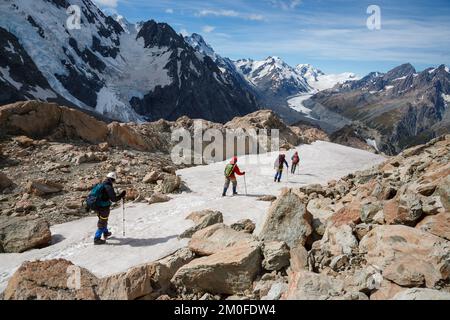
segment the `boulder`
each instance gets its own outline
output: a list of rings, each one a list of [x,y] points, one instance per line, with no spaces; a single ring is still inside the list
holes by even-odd
[[[391,300],[450,300],[450,293],[448,292],[436,290],[425,288],[410,288],[412,289],[407,289],[397,293]]]
[[[48,222],[42,219],[31,219],[28,217],[8,217],[0,216],[0,252],[13,253],[20,253],[33,248],[41,248],[47,246],[51,243],[51,234]]]
[[[264,259],[262,263],[264,269],[271,271],[277,271],[289,266],[290,260],[290,252],[288,247],[285,242],[275,241],[271,241],[269,242],[265,242],[263,246],[263,253]]]
[[[153,291],[149,298],[156,298],[162,294],[166,293],[170,289],[171,283],[171,279],[180,268],[185,265],[192,261],[195,257],[194,253],[187,248],[183,248],[178,250],[174,253],[149,265],[149,269],[151,284]]]
[[[388,300],[392,298],[399,292],[403,290],[404,290],[404,288],[392,282],[387,280],[383,280],[380,287],[370,295],[370,300]]]
[[[344,284],[342,280],[328,276],[323,273],[319,274],[307,271],[298,271],[300,272],[290,273],[288,280],[288,287],[287,292],[283,294],[282,299],[285,300],[327,300],[334,296],[342,295]]]
[[[195,253],[201,256],[207,255],[211,255],[218,251],[234,246],[239,243],[248,243],[255,244],[256,242],[254,238],[249,234],[236,231],[229,227],[221,223],[219,223],[205,228],[194,233],[189,243],[189,248]]]
[[[150,196],[152,197],[146,198],[146,200],[148,203],[149,204],[160,203],[167,202],[171,200],[171,198],[166,195],[158,193],[155,193]]]
[[[424,286],[432,288],[449,277],[450,273],[450,242],[444,239],[418,229],[400,225],[383,225],[376,227],[367,234],[361,241],[359,245],[359,250],[361,254],[365,254],[365,258],[368,263],[378,266],[382,271],[383,277],[401,286]]]
[[[271,301],[275,300],[279,300],[284,293],[287,292],[288,288],[288,286],[286,283],[282,282],[276,282],[272,284],[267,294],[267,295],[261,297],[261,300],[271,300]]]
[[[335,213],[329,220],[330,225],[338,227],[342,225],[357,224],[361,222],[361,218],[360,215],[362,206],[360,202],[356,200],[346,205]]]
[[[425,215],[434,215],[440,213],[446,212],[446,210],[443,205],[439,196],[431,196],[422,199],[422,209]]]
[[[265,195],[257,198],[258,201],[263,201],[272,202],[276,200],[277,198],[276,196],[270,195]]]
[[[38,196],[44,196],[61,192],[63,190],[63,186],[61,184],[47,180],[43,179],[29,181],[26,187],[28,193],[37,195]]]
[[[422,221],[417,224],[416,228],[440,237],[450,241],[450,212],[445,212],[439,214],[425,217]]]
[[[1,192],[7,188],[8,188],[13,185],[13,183],[4,173],[0,172],[0,192]]]
[[[152,289],[150,281],[149,265],[140,265],[142,266],[137,266],[130,269],[126,272],[114,275],[104,278],[99,281],[99,285],[97,291],[102,300],[134,300],[152,293]]]
[[[440,197],[442,203],[447,212],[450,212],[450,175],[448,175],[441,183],[438,190]]]
[[[422,206],[422,202],[418,196],[408,192],[400,195],[400,196],[386,202],[383,209],[384,217],[387,224],[402,224],[412,226],[419,220],[423,213]]]
[[[26,262],[20,266],[9,281],[4,293],[4,300],[95,300],[99,298],[96,291],[98,280],[95,276],[85,269],[74,265],[69,261],[61,259],[53,260]]]
[[[109,151],[110,147],[108,143],[107,142],[103,142],[103,143],[98,144],[98,150],[101,152],[105,152]]]
[[[299,188],[300,192],[302,192],[307,195],[309,195],[313,193],[320,194],[324,195],[325,193],[324,189],[323,189],[322,185],[318,184],[313,184],[309,185],[302,187]]]
[[[254,243],[248,243],[244,242],[217,252],[209,256],[196,259],[192,261],[178,270],[172,279],[172,283],[177,287],[181,288],[185,288],[189,291],[198,292],[207,292],[215,294],[238,294],[251,289],[253,281],[260,270],[261,260],[261,256],[260,247]]]
[[[34,145],[35,143],[36,142],[32,139],[26,136],[17,136],[19,137],[15,137],[14,140],[20,147],[27,148]]]
[[[101,157],[92,152],[86,152],[88,153],[83,153],[78,155],[74,158],[74,162],[79,165],[85,163],[91,163],[100,162],[106,160],[106,157]]]
[[[311,216],[307,214],[305,205],[300,199],[298,195],[289,189],[285,189],[271,206],[259,236],[260,239],[264,241],[285,241],[289,247],[295,247],[298,245],[304,245],[312,232],[311,221]]]
[[[314,230],[318,235],[323,236],[327,223],[328,219],[334,214],[334,210],[332,208],[331,199],[327,198],[320,199],[316,198],[318,199],[313,199],[309,201],[306,208],[308,213],[312,216],[312,226]]]
[[[230,227],[235,230],[241,232],[252,234],[255,229],[256,226],[254,222],[249,219],[242,219],[244,220],[240,220],[235,223],[233,223]]]
[[[342,225],[338,227],[334,226],[328,227],[322,239],[313,243],[313,249],[328,253],[329,256],[352,255],[358,251],[358,241],[353,233],[352,227],[348,225]]]
[[[361,215],[360,213],[361,219],[361,221],[365,223],[369,223],[374,221],[374,218],[377,214],[382,208],[378,203],[367,203],[369,204],[364,204],[361,209]]]
[[[289,263],[290,267],[290,272],[298,272],[302,270],[308,270],[308,251],[302,246],[298,246],[290,249],[290,259]]]
[[[166,194],[172,193],[180,188],[181,184],[181,180],[179,176],[171,175],[166,175],[163,180],[162,182],[158,187],[158,189],[161,193]]]
[[[223,222],[223,217],[222,213],[218,211],[209,210],[205,210],[201,212],[194,213],[196,225],[183,232],[179,237],[180,238],[190,238],[196,232],[209,226]]]
[[[151,183],[155,183],[159,180],[161,179],[161,174],[156,171],[151,171],[150,173],[146,174],[142,181],[143,183],[147,183],[147,184]]]

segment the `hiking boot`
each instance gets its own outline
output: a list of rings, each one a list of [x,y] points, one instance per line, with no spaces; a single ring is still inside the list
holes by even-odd
[[[104,238],[105,240],[110,237],[112,236],[112,232],[107,232],[105,233],[104,234]]]
[[[102,245],[106,244],[106,240],[98,239],[94,239],[94,245]]]

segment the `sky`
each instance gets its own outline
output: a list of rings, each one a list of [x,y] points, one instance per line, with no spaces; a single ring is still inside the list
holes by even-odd
[[[94,0],[106,13],[116,13],[122,15],[131,22],[146,21],[152,19],[170,24],[177,32],[184,34],[200,33],[219,55],[233,59],[249,58],[261,60],[271,56],[278,56],[292,66],[302,63],[309,63],[327,73],[354,72],[361,76],[373,71],[385,72],[398,65],[409,62],[419,70],[442,64],[450,65],[450,0],[369,0],[208,0]]]

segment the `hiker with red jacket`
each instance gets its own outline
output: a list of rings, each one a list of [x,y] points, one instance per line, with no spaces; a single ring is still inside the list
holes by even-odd
[[[237,164],[238,159],[235,155],[226,167],[225,170],[225,182],[222,196],[225,197],[231,181],[233,188],[233,195],[237,195],[237,185],[236,174],[241,176],[246,174],[244,173],[246,172],[241,172],[238,167]]]
[[[295,174],[296,169],[299,163],[299,156],[297,150],[293,156],[292,155],[291,161],[292,159],[291,172],[293,174]]]
[[[280,154],[278,158],[276,160],[274,166],[276,170],[276,173],[274,178],[274,182],[280,182],[282,175],[283,169],[285,164],[288,169],[289,167],[289,166],[285,158],[285,156],[284,154]]]

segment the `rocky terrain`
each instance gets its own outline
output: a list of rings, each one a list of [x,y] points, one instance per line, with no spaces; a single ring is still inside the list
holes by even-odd
[[[134,267],[125,272],[100,278],[81,268],[81,286],[72,288],[66,271],[73,264],[63,259],[26,262],[15,272],[3,294],[4,299],[301,299],[346,299],[350,300],[405,299],[450,299],[450,182],[449,175],[450,139],[448,135],[407,150],[371,169],[354,173],[328,184],[286,188],[276,198],[264,196],[261,200],[272,201],[261,229],[256,232],[253,221],[243,220],[229,226],[223,223],[223,214],[216,210],[193,211],[188,217],[195,225],[179,236],[190,240],[187,247],[157,261]],[[52,217],[50,210],[44,215],[45,202],[53,201],[57,210],[65,210],[56,199],[64,199],[76,191],[73,182],[87,183],[93,178],[83,167],[89,166],[100,174],[112,168],[119,171],[125,182],[119,182],[119,188],[133,187],[135,198],[163,197],[180,186],[164,153],[155,159],[156,153],[121,149],[110,144],[106,152],[106,145],[82,146],[81,142],[64,143],[6,135],[2,143],[2,200],[1,240],[4,252],[18,252],[48,244],[49,236],[44,220]],[[26,247],[17,239],[11,239],[11,225],[24,223],[20,218],[39,216],[24,234]],[[0,114],[1,128],[7,132],[20,123],[17,111],[11,114],[10,107],[3,107]],[[37,175],[44,163],[61,161],[59,157],[67,157],[68,166],[48,171],[48,181],[40,181],[45,175]],[[267,121],[259,112],[254,118],[234,119],[234,125],[250,126]],[[104,158],[93,164],[75,160],[86,152]],[[30,201],[38,210],[28,212],[16,210],[17,201]],[[59,122],[60,134],[76,133],[75,127]],[[151,171],[155,164],[164,178],[154,180]],[[19,160],[31,162],[22,166],[17,164],[20,152],[29,152]],[[19,174],[24,172],[34,178],[30,180]],[[179,123],[189,123],[191,119],[180,119]],[[68,149],[58,154],[58,148]]]
[[[49,226],[77,219],[89,215],[85,210],[82,202],[94,185],[100,182],[109,171],[116,171],[120,177],[116,187],[120,190],[127,190],[127,200],[131,201],[152,203],[166,201],[170,199],[166,194],[187,189],[174,172],[184,166],[172,163],[169,152],[172,146],[171,129],[184,128],[193,133],[194,121],[184,116],[175,122],[171,122],[163,120],[151,123],[133,124],[105,123],[77,110],[37,101],[28,101],[0,107],[0,224],[2,228],[0,247],[3,252],[19,252],[35,247],[47,245],[51,239],[48,230]],[[288,149],[301,143],[310,143],[323,137],[312,128],[287,127],[272,111],[260,111],[242,118],[236,118],[225,125],[203,121],[204,129],[215,128],[223,131],[234,128],[255,129],[279,128],[283,147]],[[22,228],[24,245],[13,244],[18,238],[8,238],[23,225],[24,220],[28,222],[26,228]],[[32,230],[40,230],[36,237]]]

